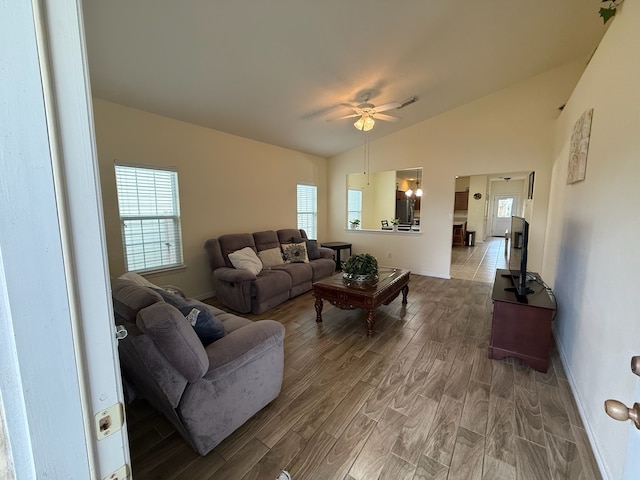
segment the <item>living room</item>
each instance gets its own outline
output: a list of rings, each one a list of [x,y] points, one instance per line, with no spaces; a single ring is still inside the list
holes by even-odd
[[[426,207],[422,212],[422,234],[414,236],[393,235],[383,247],[375,233],[346,231],[346,175],[363,169],[361,146],[328,159],[181,122],[95,98],[93,107],[105,219],[105,232],[110,272],[115,276],[124,271],[113,171],[114,160],[178,167],[186,270],[153,277],[153,282],[179,284],[193,297],[209,297],[212,286],[202,246],[205,239],[224,233],[290,227],[295,218],[295,188],[299,182],[318,185],[318,228],[320,240],[349,240],[357,252],[369,252],[385,260],[391,252],[394,265],[410,267],[415,274],[445,278],[449,275],[451,220],[455,175],[477,175],[502,171],[536,171],[536,190],[532,213],[531,270],[539,272],[556,293],[561,310],[556,327],[558,348],[605,478],[620,478],[631,455],[625,454],[634,434],[626,424],[614,422],[603,413],[602,401],[615,397],[630,405],[638,398],[628,367],[630,355],[638,354],[638,324],[633,321],[637,303],[631,289],[634,282],[632,267],[639,260],[631,242],[640,232],[631,195],[639,167],[634,154],[640,150],[637,132],[638,68],[632,46],[638,43],[637,23],[640,18],[637,2],[628,0],[584,72],[584,62],[578,61],[558,67],[370,143],[370,170],[375,171],[422,166]],[[587,108],[595,108],[586,181],[565,186],[570,137],[576,121]]]

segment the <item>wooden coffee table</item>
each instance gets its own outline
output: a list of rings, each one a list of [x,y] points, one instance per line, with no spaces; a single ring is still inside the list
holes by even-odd
[[[361,283],[348,280],[343,278],[342,273],[338,273],[313,284],[313,293],[316,298],[315,307],[317,314],[316,322],[322,322],[322,316],[323,300],[327,300],[335,306],[343,310],[349,310],[361,307],[367,311],[366,323],[368,336],[372,336],[374,331],[375,309],[381,305],[387,305],[392,301],[402,292],[403,298],[402,303],[407,304],[408,286],[411,271],[397,268],[380,267],[379,272],[379,277],[377,281],[369,283]]]

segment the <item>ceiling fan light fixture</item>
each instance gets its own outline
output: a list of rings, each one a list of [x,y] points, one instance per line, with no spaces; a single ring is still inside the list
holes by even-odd
[[[367,115],[362,115],[354,124],[355,128],[361,131],[370,131],[374,126],[375,122],[373,118],[371,116]]]
[[[410,187],[409,189],[405,191],[405,195],[408,197],[410,197],[413,193],[413,191]]]
[[[418,186],[416,190],[415,194],[417,197],[421,197],[423,195],[423,191],[420,187],[418,182]]]

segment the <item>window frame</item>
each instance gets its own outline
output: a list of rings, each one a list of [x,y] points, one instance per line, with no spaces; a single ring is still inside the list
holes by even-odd
[[[184,245],[181,224],[180,197],[179,190],[179,177],[177,168],[164,166],[138,164],[116,161],[114,167],[117,200],[124,260],[124,267],[127,272],[146,273],[155,273],[184,267]],[[147,176],[169,172],[172,177],[167,183],[171,191],[170,197],[165,196],[161,201],[170,198],[170,202],[164,204],[171,204],[171,212],[151,214],[147,212],[134,214],[127,212],[123,215],[122,202],[126,201],[122,196],[121,188],[126,188],[118,182],[120,168],[147,171]],[[175,250],[167,255],[162,253],[160,248],[156,248],[156,253],[150,253],[148,258],[136,261],[132,250],[138,247],[145,251],[145,247],[162,244],[169,245],[168,240],[175,244]],[[131,198],[135,203],[135,207],[138,211],[152,204],[156,210],[159,206],[158,188],[154,187],[152,198],[146,197],[141,198],[140,191],[141,186],[136,184],[135,199]],[[137,244],[131,242],[131,237],[126,231],[127,222],[140,222],[139,233],[142,237],[142,241]],[[158,231],[154,233],[149,230],[149,223]],[[149,237],[156,236],[156,240],[149,239],[145,241],[144,234]],[[156,226],[152,225],[154,221],[158,222]],[[147,250],[152,252],[153,248]]]
[[[298,229],[304,229],[309,239],[317,239],[318,223],[317,219],[318,215],[317,185],[312,184],[298,183],[296,187],[296,221]],[[303,197],[307,199],[311,199],[312,207],[310,211],[305,210],[301,210],[301,188],[312,190],[313,194],[309,196],[308,193]],[[308,216],[311,215],[311,228],[308,227],[309,223],[302,221],[301,223],[301,216]]]

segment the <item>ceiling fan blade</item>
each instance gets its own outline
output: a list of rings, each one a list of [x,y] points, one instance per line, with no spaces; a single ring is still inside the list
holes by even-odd
[[[332,120],[337,120],[351,118],[362,116],[360,114],[356,113],[348,115],[339,117],[338,117]]]
[[[385,111],[399,108],[402,104],[399,102],[396,101],[374,107],[376,113],[384,112]]]
[[[377,113],[374,115],[374,119],[379,120],[387,121],[391,122],[395,122],[401,120],[397,117],[391,116],[392,115],[382,114]]]

